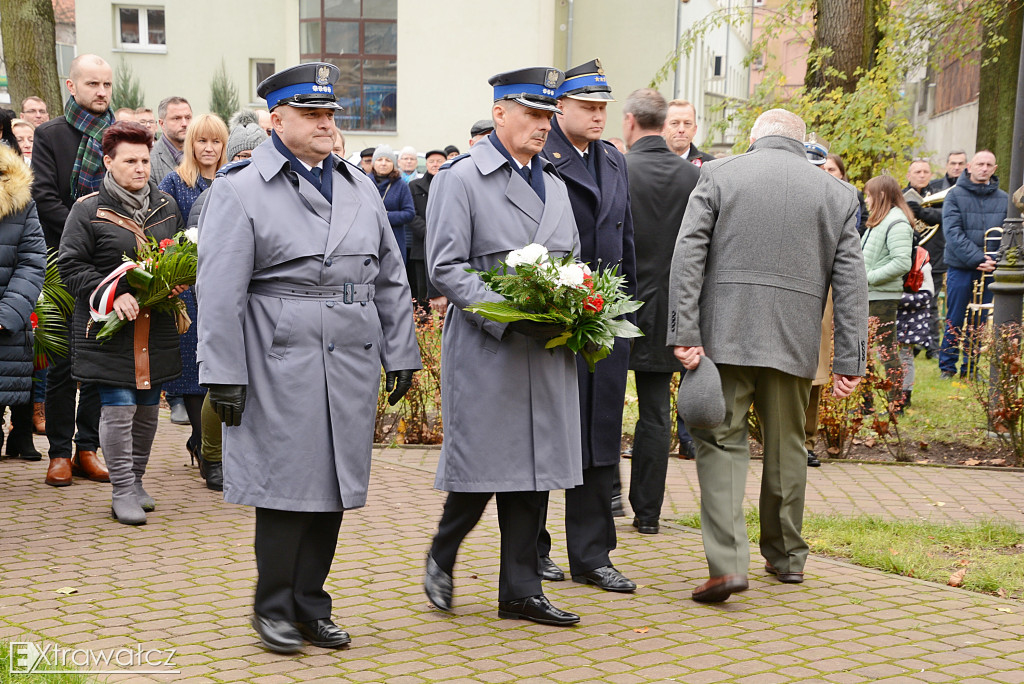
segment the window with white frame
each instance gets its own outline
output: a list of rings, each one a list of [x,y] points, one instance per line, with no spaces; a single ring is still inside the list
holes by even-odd
[[[161,7],[151,7],[115,6],[115,13],[119,47],[124,49],[166,51],[165,10]]]
[[[267,59],[252,59],[250,61],[252,76],[250,100],[254,102],[258,99],[257,90],[259,83],[268,78],[276,72],[276,64],[275,60]]]

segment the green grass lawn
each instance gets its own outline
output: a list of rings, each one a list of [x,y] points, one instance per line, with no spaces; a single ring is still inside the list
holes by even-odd
[[[968,523],[938,523],[910,520],[884,520],[875,516],[851,516],[806,514],[803,525],[803,535],[813,553],[896,574],[947,584],[956,573],[963,572],[958,585],[966,589],[1024,600],[1024,532],[1011,524],[994,521],[980,521]],[[757,508],[746,512],[748,533],[753,544],[759,541],[759,518]],[[681,525],[700,528],[699,512],[676,519]]]

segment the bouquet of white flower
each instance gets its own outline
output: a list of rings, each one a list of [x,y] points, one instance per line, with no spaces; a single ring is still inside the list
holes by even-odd
[[[616,337],[630,338],[644,335],[639,329],[622,316],[639,309],[643,303],[632,299],[624,290],[625,278],[617,273],[617,266],[595,273],[585,264],[576,262],[571,255],[553,260],[544,246],[534,243],[509,253],[504,262],[488,271],[477,271],[488,287],[505,298],[504,302],[481,302],[468,307],[467,311],[478,314],[490,320],[506,323],[523,320],[562,325],[564,332],[548,341],[547,349],[565,345],[573,352],[581,354],[593,372],[596,362],[610,355]]]

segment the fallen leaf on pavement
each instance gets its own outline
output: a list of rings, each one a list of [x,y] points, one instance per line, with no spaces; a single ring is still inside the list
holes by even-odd
[[[961,586],[964,577],[967,571],[966,566],[951,575],[947,584],[953,587],[957,587]]]
[[[997,595],[1002,598],[1006,598],[1007,595],[1005,590],[1001,587],[997,590]]]
[[[73,594],[78,593],[78,589],[71,587],[62,587],[55,592],[59,594],[69,595]]]
[[[963,465],[970,466],[980,465],[981,461],[977,459],[968,459],[963,462]]]
[[[1005,607],[998,607],[995,609],[1001,612],[1009,613],[1013,612],[1011,608]]]
[[[945,502],[938,501],[934,503],[936,504],[935,505],[939,507],[942,507],[946,505]]]
[[[643,634],[647,633],[650,629],[647,627],[643,627],[639,628],[634,628],[634,632],[636,633]]]

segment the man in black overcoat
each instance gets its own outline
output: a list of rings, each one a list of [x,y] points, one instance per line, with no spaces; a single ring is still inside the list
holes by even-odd
[[[673,249],[689,197],[700,175],[699,169],[672,152],[661,135],[668,106],[663,97],[651,88],[633,91],[624,105],[623,136],[630,151],[625,157],[628,170],[630,203],[635,227],[638,299],[646,303],[638,312],[637,323],[646,336],[636,339],[630,358],[630,367],[635,373],[639,415],[634,434],[629,500],[635,516],[633,524],[641,534],[658,533],[671,438],[670,385],[673,374],[684,369],[666,344],[669,279]]]
[[[636,266],[625,157],[610,143],[600,139],[607,119],[607,102],[614,101],[600,62],[596,59],[565,72],[565,81],[559,92],[559,107],[563,112],[556,115],[542,155],[552,162],[565,182],[579,232],[581,259],[595,271],[617,266],[620,274],[625,275],[631,296],[636,292]],[[637,586],[612,566],[609,554],[617,546],[611,501],[620,455],[622,413],[628,373],[629,341],[619,337],[611,354],[597,364],[592,374],[581,356],[577,357],[581,412],[583,484],[566,491],[566,537],[571,576],[574,582],[595,585],[608,591],[633,592]],[[550,559],[551,537],[544,529],[537,544],[542,574],[547,579],[564,579],[564,575]]]

